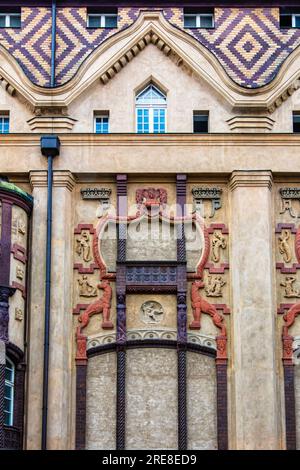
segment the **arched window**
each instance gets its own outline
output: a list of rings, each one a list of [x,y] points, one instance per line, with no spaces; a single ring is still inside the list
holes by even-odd
[[[166,96],[157,88],[151,83],[147,88],[140,92],[136,97],[136,129],[137,133],[166,133],[166,109],[167,105],[166,100]]]
[[[13,426],[13,421],[14,399],[14,393],[15,371],[15,367],[11,360],[6,357],[5,380],[5,397],[4,408],[5,420],[4,424],[7,426]]]

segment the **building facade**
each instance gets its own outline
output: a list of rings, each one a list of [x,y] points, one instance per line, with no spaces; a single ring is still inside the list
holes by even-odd
[[[205,2],[84,2],[60,1],[22,2],[0,2],[0,424],[0,448],[47,449],[300,449],[300,324],[297,318],[300,311],[300,15],[299,2],[249,1],[244,8],[233,1]]]

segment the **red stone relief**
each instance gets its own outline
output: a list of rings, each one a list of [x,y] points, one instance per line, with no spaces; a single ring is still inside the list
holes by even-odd
[[[201,322],[200,324],[201,317],[202,312],[211,316],[214,324],[221,330],[221,336],[226,336],[226,329],[223,316],[218,313],[216,308],[202,297],[199,293],[199,289],[204,287],[204,283],[199,280],[193,282],[192,287],[191,294],[193,313],[194,318],[191,324],[189,325],[190,329],[201,329]]]
[[[79,315],[78,321],[80,324],[79,328],[81,333],[84,328],[88,325],[90,319],[93,315],[102,313],[103,317],[102,326],[103,329],[113,329],[113,324],[110,320],[110,313],[112,294],[112,289],[108,280],[103,280],[97,287],[104,290],[103,296],[99,299],[93,302],[88,306],[85,311]]]
[[[76,354],[76,358],[75,358],[77,363],[79,362],[86,363],[87,361],[86,346],[87,348],[87,338],[86,336],[81,334],[80,329],[80,327],[78,327],[76,334],[76,339],[77,347]]]

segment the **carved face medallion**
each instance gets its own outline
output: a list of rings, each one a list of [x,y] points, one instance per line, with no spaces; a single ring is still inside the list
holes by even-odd
[[[161,304],[155,301],[147,301],[142,304],[140,311],[140,317],[144,324],[156,324],[160,323],[163,318],[164,314],[164,312],[163,308]]]

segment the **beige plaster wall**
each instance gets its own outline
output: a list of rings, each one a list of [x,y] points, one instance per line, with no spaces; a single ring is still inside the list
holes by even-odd
[[[0,117],[4,113],[8,112],[10,120],[9,133],[22,132],[31,132],[27,120],[33,117],[33,111],[31,106],[19,95],[12,96],[1,87],[0,88]]]
[[[217,449],[217,434],[216,407],[217,403],[216,390],[216,372],[214,359],[197,353],[187,352],[187,409],[188,431],[188,449],[207,450],[213,450]]]
[[[138,449],[177,449],[177,355],[175,350],[155,349],[145,349],[127,350],[126,412],[126,446],[127,450]]]
[[[204,82],[191,77],[179,68],[155,46],[150,44],[106,85],[96,82],[69,106],[69,112],[72,117],[78,120],[74,127],[74,132],[93,132],[93,111],[110,111],[110,132],[135,132],[135,94],[152,77],[167,95],[167,132],[193,132],[193,110],[210,111],[209,127],[212,132],[228,132],[229,128],[226,122],[232,115],[224,100],[208,85]]]
[[[109,353],[103,355],[97,356],[89,359],[88,363],[87,380],[87,405],[86,428],[86,448],[90,450],[111,449],[115,449],[115,437],[116,389],[116,353]]]

